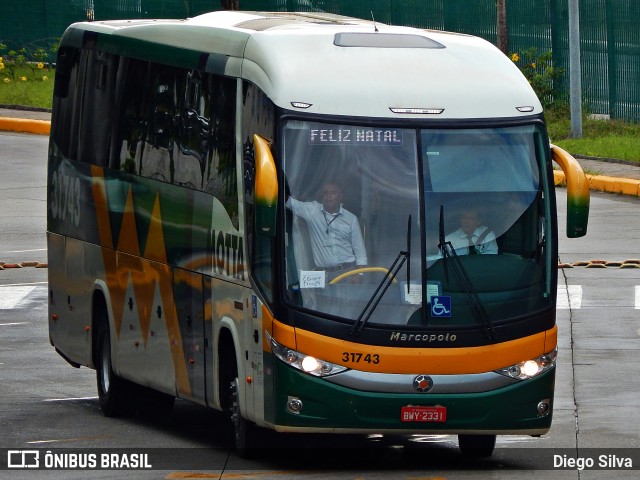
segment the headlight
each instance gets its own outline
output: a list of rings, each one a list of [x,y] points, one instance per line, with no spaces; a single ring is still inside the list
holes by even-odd
[[[312,356],[306,355],[302,353],[284,346],[275,341],[268,332],[265,331],[265,335],[271,346],[272,351],[276,357],[288,365],[304,372],[315,376],[322,377],[338,373],[347,370],[346,367],[334,364]]]
[[[557,352],[557,346],[554,350],[535,359],[527,360],[514,365],[497,370],[495,372],[515,379],[524,380],[534,377],[554,367],[556,362]]]

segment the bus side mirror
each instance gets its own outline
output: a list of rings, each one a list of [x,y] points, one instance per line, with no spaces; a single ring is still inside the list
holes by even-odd
[[[588,180],[578,161],[573,158],[568,152],[554,145],[550,145],[553,159],[561,168],[565,175],[567,186],[567,211],[566,234],[568,238],[575,238],[584,236],[587,232],[590,198],[590,193]]]
[[[255,178],[254,182],[255,200],[255,222],[256,232],[260,235],[270,237],[275,236],[276,226],[276,215],[278,195],[278,185],[276,168],[274,159],[270,149],[269,141],[260,136],[255,133],[253,138],[255,157]]]

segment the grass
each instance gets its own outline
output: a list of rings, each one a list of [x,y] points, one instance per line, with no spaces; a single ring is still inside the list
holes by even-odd
[[[0,104],[11,105],[17,105],[42,108],[51,108],[54,82],[54,71],[47,69],[18,68],[14,72],[10,72],[8,68],[5,68],[0,71]]]
[[[640,123],[631,123],[618,120],[608,120],[594,119],[587,116],[583,117],[583,133],[582,138],[571,138],[570,118],[567,112],[563,110],[551,110],[546,113],[547,124],[550,140],[555,144],[573,154],[624,160],[640,164]]]
[[[583,120],[583,137],[577,139],[571,138],[570,118],[566,108],[547,110],[545,113],[549,135],[553,143],[573,154],[618,159],[634,162],[640,164],[640,123],[630,123],[617,120],[603,120],[593,119],[586,116]],[[44,108],[51,108],[52,101],[54,72],[50,70],[36,70],[27,69],[14,73],[13,77],[8,76],[8,71],[0,71],[0,104],[11,105],[19,105]],[[11,79],[7,84],[2,77]],[[26,81],[20,80],[21,76],[27,77]],[[42,80],[43,76],[47,76],[47,80]]]

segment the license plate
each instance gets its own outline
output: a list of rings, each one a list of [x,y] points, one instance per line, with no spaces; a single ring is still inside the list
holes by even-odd
[[[403,406],[401,409],[401,422],[436,422],[441,423],[446,422],[446,407],[442,406]]]

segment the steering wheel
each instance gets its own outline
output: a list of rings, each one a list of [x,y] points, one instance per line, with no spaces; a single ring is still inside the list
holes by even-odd
[[[391,273],[387,268],[383,267],[363,267],[359,268],[345,272],[336,277],[329,282],[329,284],[335,284],[340,282],[345,279],[360,273],[375,272],[382,272],[388,275]],[[397,284],[397,279],[393,278],[392,282]]]

